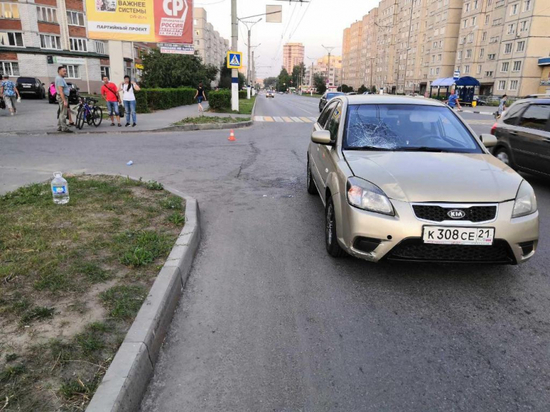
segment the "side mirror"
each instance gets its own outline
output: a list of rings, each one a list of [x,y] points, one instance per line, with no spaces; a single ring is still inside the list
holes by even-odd
[[[312,142],[325,145],[330,145],[332,144],[331,135],[329,131],[325,130],[317,130],[312,133],[311,138]]]
[[[480,137],[481,142],[483,143],[486,148],[490,148],[496,146],[497,142],[498,141],[496,137],[490,134],[481,134]]]

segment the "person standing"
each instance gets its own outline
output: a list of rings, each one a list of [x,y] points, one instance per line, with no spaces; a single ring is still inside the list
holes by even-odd
[[[57,130],[68,133],[72,133],[72,130],[69,129],[67,123],[66,124],[68,109],[69,111],[69,99],[70,89],[65,80],[67,73],[67,69],[63,66],[58,66],[58,74],[55,79],[55,87],[57,92],[56,99],[59,105],[58,126]]]
[[[137,120],[135,91],[139,91],[140,87],[136,83],[132,81],[127,74],[124,78],[124,83],[121,84],[120,89],[123,94],[123,101],[125,112],[126,119],[126,123],[125,127],[128,127],[130,124],[130,115],[132,118],[132,127],[135,127]]]
[[[10,80],[8,75],[4,75],[0,87],[0,93],[3,97],[6,104],[12,116],[14,116],[17,110],[16,107],[16,97],[19,102],[20,98],[20,95],[14,82]]]
[[[207,101],[206,95],[204,89],[203,84],[204,83],[200,82],[195,95],[194,99],[198,99],[198,110],[201,114],[204,110],[202,104],[203,101]]]
[[[497,111],[499,119],[500,117],[506,109],[507,95],[503,95],[499,102],[498,110]]]
[[[103,80],[103,85],[101,88],[101,94],[105,99],[107,103],[107,110],[109,114],[111,121],[111,126],[115,126],[114,120],[114,116],[116,116],[118,127],[121,127],[119,111],[118,105],[120,100],[119,92],[117,87],[114,83],[110,82],[108,77],[104,75]]]
[[[455,90],[453,89],[451,92],[451,94],[448,99],[447,103],[449,107],[450,107],[454,110],[457,106],[460,112],[462,110],[461,106],[459,102],[459,97]]]

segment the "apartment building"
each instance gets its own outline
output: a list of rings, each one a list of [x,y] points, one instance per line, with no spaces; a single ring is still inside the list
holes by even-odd
[[[283,46],[283,66],[289,74],[292,73],[294,66],[301,65],[304,61],[305,49],[302,43],[288,43]]]
[[[318,59],[314,64],[307,67],[304,77],[304,84],[307,84],[311,86],[311,82],[317,73],[329,81],[330,86],[341,86],[342,66],[342,57],[331,55],[330,58],[330,70],[329,67],[329,56],[327,55]]]
[[[359,85],[356,86],[358,82],[352,86],[356,89],[364,85],[373,85],[374,77],[375,62],[377,54],[377,38],[378,32],[376,24],[378,17],[378,8],[375,8],[362,18],[362,41],[360,61],[360,73],[363,75]]]
[[[363,42],[360,69],[365,74],[363,84],[370,86],[384,87],[389,93],[424,93],[436,79],[452,78],[455,72],[459,72],[461,77],[472,76],[480,82],[477,92],[483,94],[522,96],[537,92],[546,80],[542,80],[545,65],[538,62],[550,55],[550,2],[546,0],[383,0],[363,18],[364,24],[361,34],[353,31],[352,26],[344,31],[343,82],[352,81],[356,69],[345,67],[354,61],[356,51],[351,49],[354,35]],[[368,74],[373,52],[368,46],[373,43],[365,38],[370,29],[375,32],[369,36],[376,37],[376,50],[373,81]],[[364,19],[376,10],[378,16],[375,24]]]
[[[361,68],[365,66],[362,63],[363,33],[363,20],[353,23],[350,28],[349,28],[344,31],[342,67],[342,79],[344,84],[351,86],[355,89],[361,86],[363,78],[364,77]]]
[[[194,39],[195,53],[202,58],[203,64],[211,64],[219,68],[223,63],[227,53],[230,49],[229,44],[229,40],[223,38],[207,20],[207,11],[203,8],[193,8],[194,18]]]

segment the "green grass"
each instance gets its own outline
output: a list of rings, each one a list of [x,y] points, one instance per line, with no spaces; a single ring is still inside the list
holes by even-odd
[[[246,99],[239,99],[239,111],[234,111],[230,109],[214,110],[210,109],[210,111],[218,113],[231,113],[245,115],[251,115],[257,96],[253,96],[250,100]]]
[[[79,411],[84,410],[117,350],[184,224],[185,205],[182,199],[167,192],[159,182],[135,181],[127,178],[102,176],[68,176],[70,199],[67,205],[54,205],[48,182],[26,186],[0,197],[0,314],[8,330],[0,336],[0,346],[9,341],[18,341],[1,360],[3,364],[0,368],[0,398],[3,406],[9,400],[6,410],[56,410]],[[62,333],[64,328],[82,320],[82,315],[92,313],[93,306],[106,309],[104,317],[81,328]],[[43,332],[54,327],[53,335],[64,337],[51,340]],[[32,333],[24,327],[33,325]],[[106,291],[98,294],[98,286]]]
[[[197,117],[189,117],[185,118],[178,122],[174,123],[174,125],[197,124],[219,124],[234,123],[245,122],[250,120],[250,118],[240,117],[227,117],[205,116],[199,116]]]

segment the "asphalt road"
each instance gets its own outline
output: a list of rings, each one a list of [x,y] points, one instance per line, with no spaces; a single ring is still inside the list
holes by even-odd
[[[540,247],[534,259],[522,266],[477,266],[380,263],[376,265],[350,258],[336,260],[325,254],[323,206],[319,198],[305,193],[306,153],[311,123],[262,123],[236,132],[237,142],[227,142],[227,131],[121,135],[55,136],[0,136],[0,192],[24,183],[46,179],[52,171],[123,173],[160,181],[199,199],[204,238],[141,410],[145,411],[547,411],[550,404],[550,309],[548,225],[546,217],[550,215],[550,182],[527,176],[537,191],[542,218]],[[315,98],[277,95],[274,101],[259,97],[256,116],[317,116]],[[464,114],[479,132],[487,132],[492,122],[490,117]],[[126,167],[127,160],[134,160],[134,166]]]

